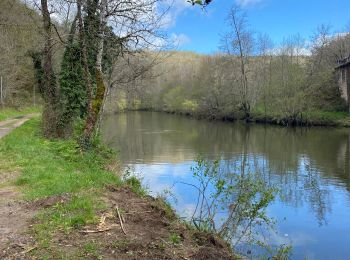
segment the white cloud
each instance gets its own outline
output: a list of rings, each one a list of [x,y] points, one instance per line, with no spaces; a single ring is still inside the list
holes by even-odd
[[[263,0],[236,0],[236,3],[241,6],[244,7],[251,5],[253,5],[257,4]]]
[[[151,46],[148,46],[149,49],[154,50],[167,50],[172,49],[170,50],[176,49],[187,44],[191,41],[189,37],[184,34],[180,33],[180,34],[171,33],[167,38],[158,38],[154,39]]]
[[[184,34],[177,34],[173,33],[170,35],[170,39],[174,46],[179,47],[183,46],[184,45],[185,45],[190,42],[190,38]]]
[[[193,8],[186,0],[165,0],[159,5],[160,13],[163,13],[163,11],[167,11],[166,12],[162,20],[163,26],[161,27],[166,28],[174,27],[176,23],[177,17],[183,13],[187,10]]]

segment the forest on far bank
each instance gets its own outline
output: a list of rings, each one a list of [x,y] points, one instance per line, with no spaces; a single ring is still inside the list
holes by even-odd
[[[239,119],[252,117],[261,120],[284,120],[292,123],[317,116],[327,115],[332,117],[331,112],[338,112],[343,115],[349,110],[339,87],[339,73],[336,69],[337,62],[347,56],[350,52],[350,35],[331,33],[330,28],[325,26],[319,26],[308,42],[299,35],[294,35],[287,38],[279,45],[274,45],[268,36],[264,34],[254,34],[245,29],[241,32],[246,41],[241,43],[245,46],[240,53],[236,35],[229,34],[230,40],[237,43],[228,45],[225,41],[216,54],[208,55],[177,51],[165,52],[158,56],[158,62],[144,76],[125,85],[121,84],[113,90],[109,99],[109,110],[115,110],[116,106],[120,110],[152,110],[186,114],[213,119]],[[150,63],[149,60],[154,60],[155,53],[147,53],[128,61],[137,65]],[[121,73],[120,79],[125,76]]]
[[[109,99],[109,108],[114,111],[117,106],[119,110],[153,110],[184,114],[213,119],[251,119],[261,121],[280,121],[284,124],[294,124],[323,119],[334,119],[345,116],[349,109],[344,97],[348,93],[342,93],[339,87],[339,72],[336,68],[340,60],[349,57],[350,51],[350,40],[349,27],[345,28],[343,33],[332,31],[331,26],[321,25],[315,28],[314,32],[307,40],[298,34],[285,37],[281,43],[274,43],[268,35],[263,33],[256,33],[249,25],[249,18],[241,9],[234,7],[229,11],[227,21],[231,29],[223,36],[215,54],[200,54],[192,52],[170,51],[159,53],[146,53],[128,59],[128,63],[136,67],[148,67],[144,64],[153,64],[143,76],[124,84],[120,84],[112,90]],[[121,61],[117,78],[121,83],[128,73],[126,64]]]

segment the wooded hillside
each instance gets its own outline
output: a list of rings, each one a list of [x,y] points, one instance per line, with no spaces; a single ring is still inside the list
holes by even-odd
[[[35,81],[33,64],[30,54],[34,51],[39,49],[42,44],[40,30],[40,16],[34,11],[28,8],[18,0],[2,0],[0,3],[0,75],[3,80],[3,106],[11,106],[16,107],[35,103],[34,94],[38,100],[39,96],[36,90],[37,86]]]
[[[247,90],[243,89],[240,56],[223,51],[212,55],[202,55],[186,52],[163,52],[163,61],[154,66],[148,78],[142,79],[133,83],[133,87],[128,86],[115,88],[110,99],[110,107],[117,107],[121,109],[136,109],[157,110],[180,113],[215,119],[231,119],[255,117],[264,120],[271,119],[284,120],[286,124],[293,123],[307,118],[308,114],[320,111],[348,111],[338,86],[339,72],[335,69],[338,60],[350,53],[350,34],[338,35],[331,35],[325,27],[320,27],[317,32],[312,38],[307,50],[305,41],[298,36],[289,37],[280,46],[272,46],[267,38],[258,37],[252,42],[254,50],[249,54],[244,54],[244,78],[246,82]]]

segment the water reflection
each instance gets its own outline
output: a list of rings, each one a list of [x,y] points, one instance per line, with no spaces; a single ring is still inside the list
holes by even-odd
[[[227,172],[241,170],[244,166],[246,171],[259,172],[269,185],[278,187],[281,191],[280,198],[268,208],[269,214],[277,218],[279,233],[270,239],[276,243],[293,241],[294,256],[297,260],[306,256],[310,259],[346,259],[350,252],[350,248],[346,245],[350,242],[350,164],[350,131],[346,129],[323,128],[301,129],[290,129],[271,126],[263,126],[200,121],[178,116],[148,112],[130,112],[104,118],[102,126],[103,137],[106,143],[113,147],[121,150],[121,160],[143,174],[152,191],[157,193],[177,182],[193,182],[190,168],[199,154],[209,160],[222,159],[222,167],[226,167]],[[192,213],[197,193],[184,185],[176,185],[173,192],[177,195],[178,201],[176,207],[179,212],[188,214]]]

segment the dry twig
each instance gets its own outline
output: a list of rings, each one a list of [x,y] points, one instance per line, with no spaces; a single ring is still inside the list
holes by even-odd
[[[123,223],[119,210],[118,206],[116,204],[116,208],[120,224],[122,230],[125,235],[126,235],[125,229],[124,228]]]

